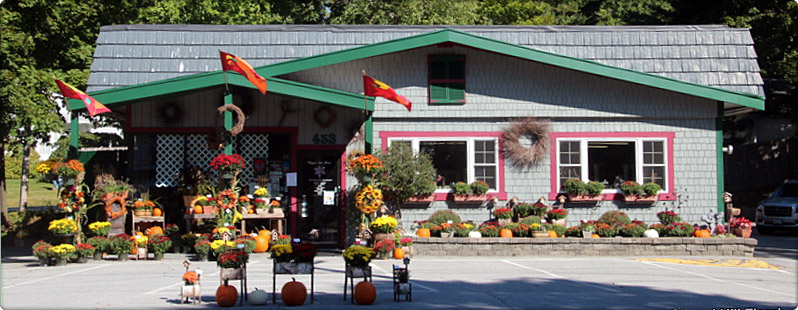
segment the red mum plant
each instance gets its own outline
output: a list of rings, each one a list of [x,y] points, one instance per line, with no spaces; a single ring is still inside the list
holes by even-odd
[[[729,221],[729,222],[730,229],[738,229],[736,228],[745,229],[750,229],[752,225],[750,221],[744,217],[735,218],[737,217],[733,218]]]
[[[238,268],[244,265],[248,260],[248,256],[246,252],[242,250],[230,250],[220,254],[217,259],[217,265],[222,268]]]
[[[76,251],[79,257],[87,257],[93,255],[95,251],[95,247],[89,244],[85,243],[77,243],[75,247],[76,247]]]
[[[564,219],[567,215],[568,214],[567,210],[563,209],[551,209],[553,210],[549,210],[546,214],[548,218],[554,220],[559,220]]]
[[[317,251],[317,246],[312,243],[293,243],[292,246],[292,252],[294,256],[294,260],[297,262],[310,262],[312,263],[316,255]]]
[[[662,211],[658,213],[657,212],[657,216],[660,221],[663,225],[669,225],[669,224],[682,221],[680,217],[679,217],[677,213],[670,211]]]
[[[211,168],[215,170],[221,170],[224,172],[234,172],[246,168],[245,162],[242,157],[238,154],[227,155],[225,154],[220,154],[210,161]]]
[[[513,210],[509,208],[498,208],[493,211],[493,215],[498,219],[511,219],[513,216]]]

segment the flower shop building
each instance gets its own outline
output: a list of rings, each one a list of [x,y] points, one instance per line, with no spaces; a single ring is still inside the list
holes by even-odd
[[[448,183],[482,180],[490,185],[489,197],[497,197],[501,206],[515,196],[521,201],[557,200],[564,181],[573,178],[605,182],[608,186],[594,203],[564,202],[569,227],[584,219],[595,219],[607,210],[622,210],[634,218],[653,223],[658,211],[675,210],[689,223],[699,223],[702,215],[723,210],[723,153],[721,119],[726,115],[764,109],[762,82],[749,30],[715,26],[645,26],[623,27],[583,26],[545,27],[495,26],[336,26],[329,25],[229,26],[186,25],[122,25],[101,27],[88,84],[88,93],[112,109],[115,116],[123,120],[133,182],[156,187],[175,187],[179,172],[189,166],[204,167],[220,151],[218,137],[223,121],[217,108],[224,104],[225,82],[246,120],[242,132],[232,138],[235,152],[241,154],[248,163],[240,178],[247,184],[262,184],[289,197],[289,224],[292,231],[316,228],[329,232],[342,247],[346,228],[342,198],[331,203],[329,193],[341,193],[356,182],[344,169],[348,152],[385,149],[390,143],[404,143],[430,153],[439,175],[439,186],[430,202],[405,204],[401,220],[406,229],[439,209],[452,209],[465,220],[484,221],[490,218],[489,204],[454,200]],[[268,90],[264,96],[241,75],[220,72],[219,49],[245,59],[267,80]],[[657,183],[661,188],[654,203],[628,203],[614,185],[623,180]],[[387,84],[412,102],[412,111],[382,98],[364,97],[362,72]],[[302,221],[303,204],[311,215]],[[79,102],[69,102],[79,112]]]

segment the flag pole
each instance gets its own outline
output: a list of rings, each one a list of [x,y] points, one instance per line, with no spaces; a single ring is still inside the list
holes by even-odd
[[[364,86],[364,112],[367,116],[368,115],[367,102],[366,90]],[[366,75],[365,70],[362,70],[362,73],[364,80]]]
[[[222,63],[222,67],[223,75],[225,83],[225,89],[226,93],[230,93],[229,92],[228,82],[226,76],[226,72],[224,69],[224,59],[221,59]],[[218,49],[219,53],[220,51],[220,57],[222,52],[221,50],[222,49]]]

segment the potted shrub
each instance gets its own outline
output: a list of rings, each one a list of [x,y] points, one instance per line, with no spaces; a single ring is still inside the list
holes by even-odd
[[[520,220],[529,216],[534,215],[533,205],[528,203],[520,203],[513,206],[514,215],[515,213],[516,217]]]
[[[594,181],[590,181],[586,184],[585,189],[586,193],[591,196],[596,196],[601,194],[605,187],[603,183],[602,182]]]
[[[658,192],[662,189],[657,183],[649,182],[642,185],[641,188],[642,194],[638,195],[636,202],[641,203],[652,203],[657,201],[658,197]]]
[[[573,178],[565,181],[563,185],[563,188],[568,195],[573,197],[584,194],[586,190],[586,184],[580,179]]]
[[[490,188],[488,184],[482,180],[478,180],[471,183],[470,186],[473,195],[480,196],[486,195]]]
[[[625,202],[630,203],[634,203],[642,192],[642,187],[639,183],[635,181],[629,180],[621,183],[620,188],[623,194]]]
[[[193,208],[192,202],[199,196],[202,196],[208,194],[212,184],[203,171],[197,167],[193,166],[182,171],[181,174],[177,189],[182,194],[184,205],[188,208]]]
[[[600,222],[595,225],[595,233],[599,235],[601,237],[609,238],[610,237],[614,237],[616,234],[616,229],[612,226],[608,224]]]
[[[464,182],[456,182],[451,185],[451,187],[455,196],[466,196],[471,194],[472,193],[470,185]]]
[[[591,181],[586,184],[580,179],[573,178],[566,181],[563,185],[563,187],[567,194],[570,201],[576,203],[601,201],[601,191],[605,188],[602,182]]]
[[[395,207],[395,211],[399,214],[401,205],[410,201],[425,203],[433,201],[433,194],[437,188],[436,179],[438,175],[429,155],[425,152],[414,153],[412,148],[408,145],[403,143],[393,143],[388,147],[387,152],[382,152],[376,155],[382,162],[384,166],[376,177],[379,184],[386,187],[386,196],[391,198],[386,200],[390,201],[389,207]]]

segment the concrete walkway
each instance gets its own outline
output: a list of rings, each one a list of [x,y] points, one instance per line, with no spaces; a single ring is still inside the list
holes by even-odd
[[[682,309],[741,308],[748,307],[794,309],[798,306],[798,285],[795,260],[787,258],[760,258],[778,269],[752,268],[745,264],[735,267],[675,264],[668,262],[637,260],[642,257],[415,257],[410,264],[413,302],[393,302],[391,272],[392,264],[401,264],[400,260],[373,261],[372,265],[378,294],[374,309],[453,309],[458,308],[481,309]],[[215,291],[219,283],[219,271],[214,262],[192,262],[192,268],[199,267],[204,271],[202,305],[180,304],[179,295],[180,278],[183,272],[182,261],[192,255],[168,253],[163,261],[136,261],[118,262],[110,255],[107,260],[57,267],[39,267],[33,257],[9,255],[15,251],[3,247],[1,295],[0,305],[4,309],[133,309],[216,308]],[[349,309],[356,306],[343,301],[344,262],[340,255],[327,253],[316,257],[315,302],[294,309]],[[257,287],[269,292],[269,305],[255,307],[244,303],[243,309],[286,308],[277,296],[277,304],[271,304],[272,263],[266,254],[254,254],[248,266],[248,286],[250,291]],[[289,280],[292,276],[278,275],[277,290]],[[311,278],[307,275],[296,275],[296,279],[309,287]],[[690,257],[684,259],[741,259],[737,257]],[[232,285],[239,286],[238,281],[231,281]]]

